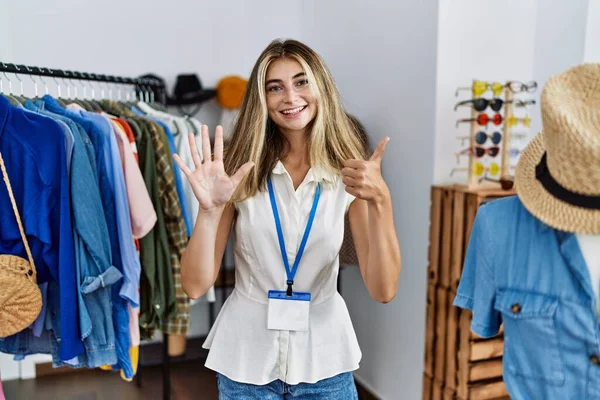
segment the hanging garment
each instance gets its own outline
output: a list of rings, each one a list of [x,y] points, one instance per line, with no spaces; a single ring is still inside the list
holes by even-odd
[[[181,282],[180,260],[187,244],[188,239],[183,221],[175,187],[175,181],[173,173],[173,162],[165,134],[160,131],[160,126],[150,125],[153,142],[157,158],[159,188],[161,188],[161,199],[165,207],[165,216],[170,245],[171,262],[177,303],[176,314],[163,324],[163,330],[170,334],[185,335],[189,331],[190,319],[189,298],[182,289]]]
[[[128,123],[135,134],[141,168],[157,217],[157,222],[155,228],[151,230],[149,234],[140,239],[140,252],[142,263],[144,267],[141,283],[140,328],[142,338],[151,338],[155,330],[161,326],[161,321],[166,320],[171,313],[176,309],[176,301],[166,224],[163,209],[160,198],[157,179],[156,164],[154,156],[154,149],[149,133],[144,125],[138,123],[132,119],[127,118]]]
[[[49,116],[57,122],[61,127],[65,136],[65,145],[67,168],[67,173],[70,181],[71,177],[72,154],[74,145],[74,136],[69,124],[71,121],[65,118],[64,120],[62,117],[57,118],[36,105],[30,100],[24,102],[23,107],[27,110],[33,111],[43,115]],[[47,282],[39,284],[39,286],[42,296],[42,309],[38,317],[31,327],[35,336],[40,338],[44,327],[46,317],[47,305]]]
[[[118,143],[125,180],[130,212],[131,226],[133,236],[138,239],[145,236],[155,225],[157,220],[156,213],[152,205],[152,201],[145,184],[144,179],[140,170],[135,143],[135,139],[128,124],[123,120],[115,119],[113,122]]]
[[[49,317],[47,323],[58,350],[57,355],[62,360],[69,360],[83,353],[84,349],[77,314],[78,295],[73,240],[73,226],[71,216],[70,193],[65,147],[65,136],[60,126],[50,118],[11,106],[6,97],[0,96],[0,151],[5,157],[6,168],[10,176],[18,207],[24,217],[23,224],[30,243],[38,274],[38,284],[48,282],[48,295],[46,300]],[[13,213],[5,188],[0,187],[0,253],[25,256],[23,245],[18,241],[19,231],[8,213]],[[0,351],[11,354],[36,354],[35,345],[17,334],[0,341]],[[20,333],[32,333],[28,330]]]

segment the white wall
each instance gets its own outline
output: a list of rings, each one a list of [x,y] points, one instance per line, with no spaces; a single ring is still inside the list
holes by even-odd
[[[504,82],[510,80],[526,81],[532,79],[537,7],[537,0],[516,0],[494,1],[468,0],[440,0],[438,43],[436,110],[435,181],[439,183],[458,182],[467,183],[467,172],[458,172],[453,176],[449,175],[453,168],[466,168],[468,158],[462,156],[458,165],[455,153],[468,146],[469,141],[463,142],[456,137],[470,134],[469,124],[462,123],[456,129],[456,119],[470,118],[469,107],[460,107],[454,112],[455,103],[472,98],[471,91],[459,91],[459,97],[454,97],[457,87],[470,87],[473,79]],[[492,134],[494,125],[490,124],[487,131]],[[491,92],[487,92],[483,97],[491,98]],[[539,93],[534,93],[536,101]],[[493,114],[488,107],[488,115]]]
[[[80,71],[129,76],[135,76],[152,72],[164,77],[171,90],[177,73],[198,73],[205,87],[213,87],[224,75],[237,74],[247,77],[257,57],[270,40],[282,36],[301,37],[301,2],[281,2],[274,0],[243,1],[229,0],[209,1],[175,0],[167,2],[134,0],[126,1],[115,0],[97,1],[57,0],[50,1],[36,0],[23,2],[0,0],[1,7],[0,18],[0,61],[52,68],[74,69]],[[215,126],[220,119],[219,110],[213,101],[204,105],[199,117],[210,126]],[[31,80],[27,78],[23,81],[32,88]]]
[[[588,24],[593,31],[598,23],[597,17],[600,16],[599,0],[538,0],[535,40],[534,66],[533,74],[541,89],[550,77],[584,61],[584,53],[586,49],[586,28]],[[533,109],[532,133],[536,133],[542,128],[541,111],[540,106]],[[588,37],[587,44],[597,47],[600,43],[600,36]],[[590,18],[595,17],[597,18],[588,20],[588,8],[597,14],[589,14]]]
[[[586,29],[586,35],[584,55],[584,61],[589,62],[600,62],[600,23],[600,1],[596,0],[589,1],[587,22]]]
[[[357,268],[347,268],[342,275],[342,293],[347,303],[363,353],[358,379],[384,399],[417,399],[421,397],[425,307],[426,253],[428,232],[429,188],[433,177],[434,141],[437,20],[437,1],[406,0],[402,1],[389,0],[372,3],[355,0],[344,0],[321,2],[314,1],[306,10],[315,19],[306,18],[311,25],[309,43],[321,54],[332,71],[348,109],[362,121],[375,145],[385,135],[391,138],[383,159],[384,174],[393,198],[396,224],[402,251],[403,263],[398,295],[391,303],[384,305],[377,303],[369,297]]]

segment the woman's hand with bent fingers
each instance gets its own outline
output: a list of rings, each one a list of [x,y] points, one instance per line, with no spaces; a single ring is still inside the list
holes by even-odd
[[[206,212],[211,212],[226,204],[231,198],[234,192],[244,177],[251,169],[255,164],[252,162],[248,162],[243,165],[230,177],[225,173],[223,161],[223,131],[221,126],[217,127],[215,132],[214,155],[214,160],[211,156],[211,147],[208,129],[207,125],[202,125],[202,150],[203,156],[201,160],[194,135],[190,132],[189,139],[191,152],[195,167],[193,172],[176,153],[174,159],[187,178],[199,203],[200,210]]]
[[[348,160],[344,163],[344,167],[341,171],[342,175],[342,180],[346,187],[347,192],[360,199],[376,203],[379,203],[390,198],[389,190],[383,178],[381,171],[381,163],[383,155],[390,138],[386,137],[380,141],[372,156],[367,160]]]

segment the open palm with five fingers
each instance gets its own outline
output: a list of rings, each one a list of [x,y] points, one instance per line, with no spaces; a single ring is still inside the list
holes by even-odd
[[[225,173],[223,159],[223,131],[221,126],[218,126],[215,131],[214,152],[214,159],[211,155],[211,147],[208,129],[207,125],[202,125],[202,158],[200,157],[194,135],[190,132],[189,137],[189,141],[192,157],[195,167],[193,172],[176,153],[173,158],[182,171],[186,176],[199,203],[200,211],[209,212],[215,211],[228,202],[236,189],[244,177],[254,166],[254,162],[248,162],[244,164],[230,177]]]

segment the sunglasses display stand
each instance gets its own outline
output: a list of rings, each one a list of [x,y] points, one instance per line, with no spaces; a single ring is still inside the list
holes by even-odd
[[[475,173],[475,164],[476,160],[473,151],[468,151],[468,188],[474,188],[480,186],[479,181],[479,177]],[[478,113],[472,105],[471,110],[471,119],[474,121],[470,123],[469,146],[470,149],[474,149],[477,144],[475,141],[475,136],[479,129],[476,121]]]
[[[511,173],[511,150],[512,126],[522,119],[513,117],[513,112],[515,101],[520,105],[535,104],[534,100],[523,101],[514,98],[515,92],[534,92],[538,85],[533,81],[528,84],[524,84],[514,81],[509,81],[504,85],[498,82],[488,84],[479,80],[472,80],[472,99],[459,102],[455,108],[462,105],[471,103],[471,118],[458,120],[457,125],[461,122],[470,122],[469,147],[457,154],[468,154],[468,165],[467,169],[457,168],[468,172],[467,187],[471,189],[488,188],[494,189],[499,187],[503,190],[510,190],[513,186],[513,179]],[[492,139],[495,146],[482,149],[483,140],[477,140],[477,136],[482,130],[486,131],[490,123],[497,125],[502,125],[502,134],[501,139]],[[482,160],[487,153],[497,160],[485,166]],[[488,88],[492,90],[492,99],[487,99],[482,96]],[[492,121],[487,114],[488,106],[491,111],[496,113]],[[482,153],[477,156],[476,150]],[[505,99],[500,98],[502,92]],[[469,88],[459,88],[458,90]],[[529,127],[528,123],[523,123]]]
[[[500,149],[500,176],[499,181],[503,188],[508,188],[509,184],[503,182],[510,182],[510,188],[512,188],[513,179],[510,173],[510,159],[511,137],[511,128],[509,123],[507,123],[513,115],[513,94],[511,90],[505,90],[504,113],[503,137]]]

